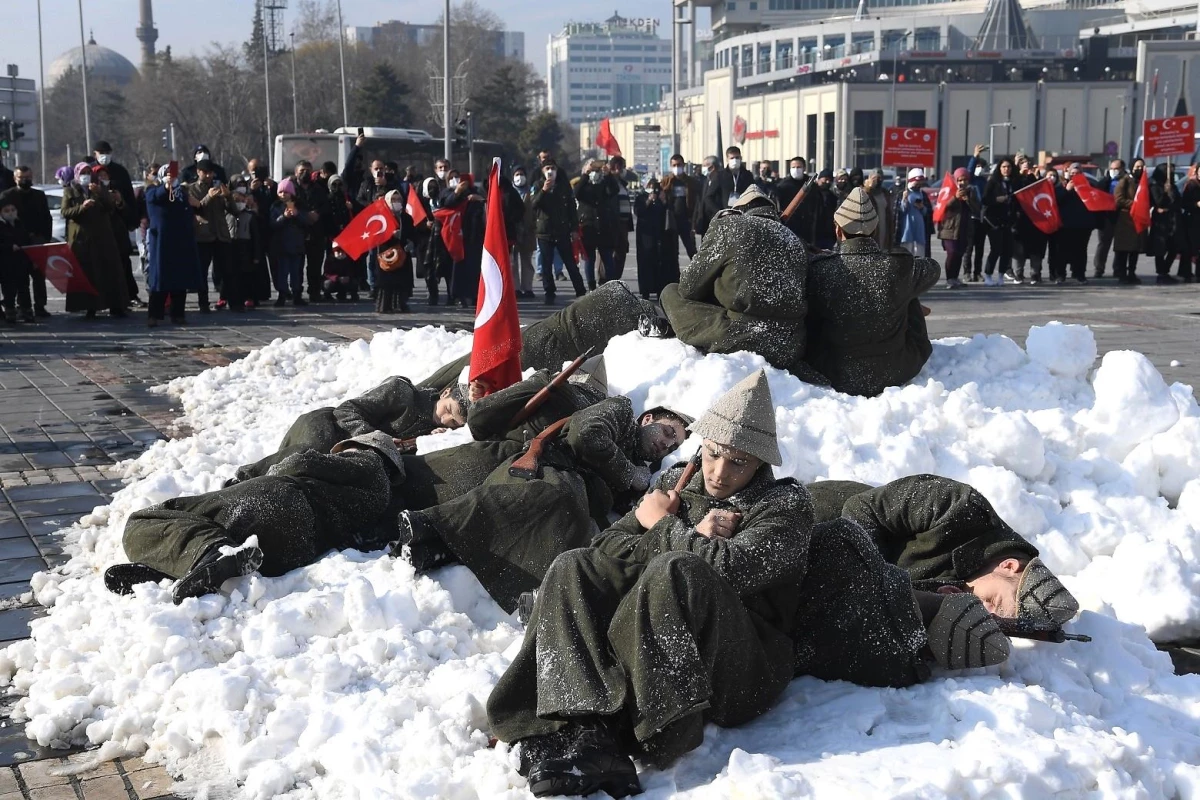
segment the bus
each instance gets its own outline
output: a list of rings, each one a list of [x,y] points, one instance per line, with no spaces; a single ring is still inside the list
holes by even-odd
[[[364,127],[362,131],[366,140],[363,146],[364,170],[375,159],[397,163],[401,173],[412,164],[421,176],[432,176],[435,161],[444,155],[444,141],[423,130],[398,128]],[[296,164],[306,159],[317,168],[326,161],[333,161],[341,172],[358,135],[359,128],[346,126],[329,132],[276,135],[272,162],[272,176],[277,181],[293,174]],[[493,157],[501,156],[501,144],[477,139],[473,144],[476,170],[482,173],[489,168]],[[461,172],[468,172],[469,153],[456,145],[452,158],[453,167]]]

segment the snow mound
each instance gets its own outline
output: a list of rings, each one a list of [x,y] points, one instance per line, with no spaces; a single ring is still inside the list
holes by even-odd
[[[1200,676],[1173,676],[1170,660],[1150,642],[1200,634],[1200,412],[1188,386],[1170,385],[1137,353],[1108,353],[1088,383],[1097,348],[1087,328],[1055,324],[1030,330],[1027,351],[1001,335],[941,341],[919,379],[869,400],[832,393],[768,368],[784,462],[780,475],[882,482],[925,470],[973,483],[1017,530],[1036,543],[1086,609],[1072,627],[1096,638],[1092,644],[1017,644],[1010,662],[995,670],[941,675],[924,685],[897,692],[798,678],[772,713],[738,730],[709,729],[704,745],[668,771],[643,774],[648,797],[771,797],[1200,796]],[[126,598],[105,592],[100,572],[123,557],[120,536],[129,513],[173,496],[214,490],[240,465],[269,453],[296,415],[363,392],[393,373],[420,378],[470,347],[470,336],[424,327],[336,347],[311,339],[279,340],[235,363],[171,383],[195,435],[157,444],[125,467],[131,484],[73,528],[74,558],[63,569],[34,577],[35,596],[51,613],[32,623],[33,637],[0,651],[0,683],[23,695],[14,712],[42,745],[105,744],[105,754],[142,753],[186,777],[189,794],[254,798],[525,797],[508,747],[488,748],[484,707],[491,688],[519,645],[522,633],[461,566],[417,579],[408,564],[375,553],[341,552],[278,579],[246,577],[227,586],[231,593],[172,604],[167,587],[145,585]],[[705,356],[679,342],[630,334],[611,341],[606,351],[610,388],[642,406],[669,404],[696,416],[729,387],[765,363],[756,355]],[[420,440],[425,451],[465,440],[458,432]]]

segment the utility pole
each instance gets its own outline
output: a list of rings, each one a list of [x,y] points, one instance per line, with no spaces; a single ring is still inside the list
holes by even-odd
[[[41,183],[47,183],[47,166],[45,130],[45,107],[44,100],[46,91],[44,69],[41,0],[37,1],[38,28],[39,70],[38,98],[39,102],[39,146],[41,161]]]
[[[291,54],[292,87],[293,111],[293,133],[299,133],[298,116],[298,103],[296,73],[296,64],[295,33],[289,33]]]
[[[451,7],[450,0],[445,0],[444,9],[443,32],[443,113],[444,135],[444,158],[449,162],[452,157],[452,139],[453,135],[452,126],[452,81],[449,70],[450,64],[450,21]]]
[[[337,0],[338,25],[339,35],[339,56],[341,79],[341,86],[343,113],[343,126],[349,125],[345,68],[344,55],[344,31],[341,7],[341,0]]]
[[[271,169],[273,174],[274,166],[273,139],[271,121],[271,109],[269,83],[269,44],[266,36],[264,35],[262,42],[264,54],[264,78],[266,105],[267,156],[271,164]]]
[[[81,67],[84,113],[86,146],[90,146],[92,139],[90,128],[90,121],[88,97],[86,42],[84,35],[83,4],[83,0],[78,0],[81,46]]]

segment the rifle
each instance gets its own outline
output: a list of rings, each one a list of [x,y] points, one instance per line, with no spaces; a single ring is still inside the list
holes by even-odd
[[[538,391],[533,397],[528,400],[523,408],[515,414],[509,424],[509,430],[516,427],[530,418],[549,398],[552,391],[566,383],[569,378],[573,375],[592,354],[595,348],[591,347],[582,354],[553,378],[549,384]],[[410,454],[416,452],[417,437],[393,440],[402,454]],[[540,457],[541,448],[537,453]],[[536,472],[536,463],[534,468]]]
[[[677,493],[681,493],[694,476],[701,466],[701,453],[698,451],[688,462],[676,483],[674,490]]]
[[[531,440],[525,452],[510,465],[509,475],[530,480],[536,479],[540,470],[540,459],[548,441],[557,436],[571,418],[565,417],[553,423]]]
[[[811,185],[815,182],[816,178],[814,176],[804,184],[780,215],[782,221],[787,222],[799,207]]]
[[[1063,643],[1068,641],[1091,642],[1093,638],[1087,635],[1066,633],[1061,626],[1051,622],[1039,622],[1022,618],[1013,618],[997,617],[995,618],[1002,633],[1011,638],[1021,638],[1053,643]]]

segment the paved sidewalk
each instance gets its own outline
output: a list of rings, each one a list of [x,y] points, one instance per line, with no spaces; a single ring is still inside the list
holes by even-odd
[[[29,621],[42,613],[29,596],[29,576],[66,561],[58,531],[104,503],[122,486],[115,464],[136,456],[158,438],[184,436],[172,398],[149,392],[150,387],[232,361],[279,337],[310,336],[331,342],[347,342],[398,326],[443,325],[452,328],[469,328],[474,314],[455,308],[429,308],[418,298],[410,315],[379,317],[368,303],[262,309],[241,315],[225,312],[203,315],[189,311],[189,325],[146,328],[144,312],[133,312],[127,320],[86,319],[59,313],[42,325],[0,326],[0,604],[0,643],[27,637]],[[1145,353],[1168,379],[1196,385],[1200,378],[1200,286],[1119,288],[1112,279],[1086,285],[984,288],[974,283],[960,290],[933,289],[923,300],[934,312],[927,320],[932,337],[1002,332],[1023,345],[1029,326],[1055,320],[1092,326],[1100,351],[1131,348]],[[53,774],[89,757],[37,749],[8,718],[11,697],[0,711],[0,798],[142,798],[170,796],[170,778],[135,758],[108,763],[91,772],[73,777]],[[536,300],[519,303],[523,322],[537,321],[551,311]],[[1200,664],[1195,654],[1173,652],[1180,667]],[[633,253],[626,272],[635,272]],[[50,309],[61,312],[61,298]]]

